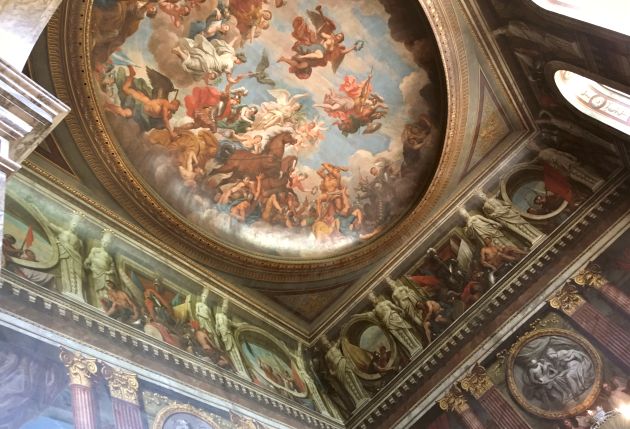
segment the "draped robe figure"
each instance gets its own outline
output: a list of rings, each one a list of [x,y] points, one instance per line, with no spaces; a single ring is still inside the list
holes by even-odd
[[[356,375],[353,371],[351,365],[341,351],[338,341],[331,343],[325,336],[321,341],[326,350],[325,355],[325,362],[330,374],[341,384],[357,408],[363,403],[369,400],[368,394]]]
[[[485,215],[489,218],[498,222],[503,226],[515,234],[521,237],[531,245],[536,243],[544,238],[545,234],[530,224],[515,210],[511,204],[493,197],[489,197],[483,193],[478,194],[485,201],[482,209]]]
[[[218,336],[215,327],[215,322],[210,309],[208,305],[206,304],[208,296],[209,291],[206,289],[204,289],[201,295],[200,300],[196,303],[195,308],[195,312],[196,318],[199,323],[200,327],[205,330],[214,344],[217,348],[219,344],[218,340]]]
[[[386,278],[386,282],[390,285],[392,292],[392,299],[396,305],[402,309],[409,320],[413,321],[419,328],[423,329],[423,316],[421,308],[421,302],[416,293],[407,286],[390,278]]]
[[[396,306],[390,301],[382,297],[378,297],[371,292],[369,298],[375,308],[372,312],[375,316],[403,347],[407,350],[410,355],[413,355],[422,349],[421,341],[413,334],[413,327],[402,318],[401,314],[403,310]]]
[[[61,274],[61,279],[60,292],[63,294],[80,301],[85,301],[83,286],[84,277],[82,252],[83,248],[83,244],[79,237],[74,232],[80,221],[80,216],[73,216],[70,221],[66,229],[51,222],[47,225],[56,235],[56,244],[59,250],[59,263]]]
[[[463,208],[459,208],[460,215],[466,219],[466,226],[464,230],[466,234],[472,238],[476,239],[481,246],[484,246],[484,238],[491,238],[496,245],[506,247],[518,247],[501,231],[502,225],[498,222],[480,215],[471,215],[468,211]]]
[[[101,301],[108,299],[107,290],[107,281],[115,282],[115,266],[114,261],[108,251],[111,240],[111,233],[105,232],[102,237],[100,245],[93,247],[84,262],[84,269],[89,272],[88,280],[91,293],[88,294],[88,299],[95,305],[100,305]]]
[[[234,337],[232,330],[234,323],[229,318],[227,314],[228,308],[228,301],[224,300],[221,306],[217,310],[215,317],[216,326],[215,327],[218,334],[224,346],[225,350],[229,355],[236,372],[248,380],[252,380],[251,379],[243,362],[238,345]]]

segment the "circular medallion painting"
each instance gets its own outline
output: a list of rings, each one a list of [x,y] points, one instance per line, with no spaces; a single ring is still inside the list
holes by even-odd
[[[529,412],[542,417],[555,419],[573,416],[581,413],[590,407],[597,396],[601,383],[601,360],[597,352],[586,339],[570,331],[558,329],[542,329],[522,337],[513,349],[509,359],[507,375],[509,389],[518,403]]]
[[[247,327],[237,331],[236,336],[243,356],[249,368],[254,380],[260,384],[267,385],[286,392],[296,397],[304,398],[308,396],[308,388],[300,373],[302,372],[284,344],[259,328]]]
[[[444,130],[445,95],[439,57],[430,27],[417,0],[178,0],[142,1],[94,0],[90,11],[89,64],[95,101],[108,136],[134,173],[130,175],[147,189],[153,205],[163,206],[199,233],[239,251],[285,260],[328,258],[354,249],[386,232],[419,201],[435,171],[441,150]]]

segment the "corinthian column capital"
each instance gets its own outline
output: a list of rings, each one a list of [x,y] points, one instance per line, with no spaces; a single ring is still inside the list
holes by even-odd
[[[91,387],[91,377],[97,373],[96,359],[86,357],[79,353],[72,352],[62,348],[60,354],[60,359],[68,370],[71,385],[78,385],[86,387]]]
[[[111,397],[114,398],[137,405],[139,404],[138,396],[139,384],[135,374],[114,368],[108,365],[103,363],[101,367],[101,373],[107,382]]]
[[[584,299],[579,293],[578,289],[574,286],[566,284],[564,286],[554,293],[552,297],[549,299],[549,303],[552,308],[560,310],[568,315],[572,315],[580,307],[585,303]]]
[[[480,364],[475,364],[468,375],[465,376],[460,382],[461,388],[472,394],[476,398],[478,399],[494,386],[486,371]]]
[[[460,414],[469,408],[467,402],[461,389],[455,385],[452,385],[448,392],[438,401],[438,404],[443,411],[455,412]]]
[[[573,282],[579,286],[586,287],[590,287],[598,289],[609,283],[609,282],[603,274],[600,267],[594,263],[589,263],[586,267],[579,271],[573,278]]]

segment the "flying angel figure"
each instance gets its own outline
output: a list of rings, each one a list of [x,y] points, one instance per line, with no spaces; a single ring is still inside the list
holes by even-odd
[[[116,80],[119,90],[121,105],[129,114],[123,116],[133,118],[143,130],[147,131],[154,128],[159,129],[167,129],[172,137],[176,137],[170,122],[171,117],[180,108],[180,103],[177,97],[178,91],[173,85],[172,81],[166,76],[146,66],[146,73],[150,83],[141,78],[136,78],[136,72],[134,66],[128,65],[129,72],[126,76],[122,68],[118,69]],[[169,99],[170,94],[175,92],[173,99]]]
[[[256,68],[256,71],[250,75],[255,78],[258,83],[273,86],[275,86],[276,82],[270,78],[267,69],[269,68],[270,64],[267,52],[264,50],[260,60]]]
[[[302,104],[297,101],[309,95],[306,93],[291,95],[287,89],[271,89],[266,91],[274,97],[275,101],[270,101],[261,103],[259,111],[255,118],[252,129],[257,130],[263,130],[275,125],[282,126],[289,122],[294,123]]]
[[[296,17],[293,21],[293,30],[292,35],[296,41],[291,49],[295,52],[291,57],[281,56],[277,61],[289,64],[289,71],[301,79],[308,79],[311,75],[314,67],[325,67],[330,63],[334,73],[338,70],[346,55],[353,51],[359,51],[363,48],[365,41],[357,40],[351,48],[346,48],[342,43],[346,40],[343,32],[335,32],[337,28],[335,23],[329,18],[324,15],[320,4],[314,11],[307,11],[307,15],[315,29],[310,27],[306,20],[302,17]]]

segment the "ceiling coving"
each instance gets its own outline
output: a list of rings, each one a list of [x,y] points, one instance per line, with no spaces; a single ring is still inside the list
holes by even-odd
[[[446,91],[437,46],[428,22],[417,2],[377,0],[339,2],[236,0],[206,0],[187,5],[96,0],[67,11],[59,34],[69,46],[59,71],[70,76],[66,90],[83,109],[76,112],[81,119],[70,129],[88,163],[113,196],[146,228],[207,266],[242,275],[243,264],[253,271],[247,277],[278,281],[338,275],[340,265],[357,271],[379,257],[408,231],[421,210],[423,197],[440,164],[446,126]]]

